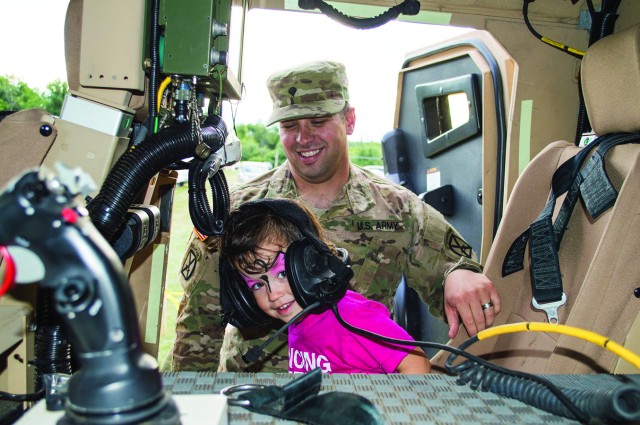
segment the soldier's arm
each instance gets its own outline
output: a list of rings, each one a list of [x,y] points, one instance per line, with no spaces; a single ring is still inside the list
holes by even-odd
[[[221,326],[219,291],[218,255],[210,249],[207,245],[192,234],[187,245],[179,273],[179,280],[185,291],[180,303],[176,324],[176,339],[173,345],[171,367],[173,371],[187,370],[192,371],[216,371],[219,363],[219,354],[225,329]]]
[[[424,302],[430,306],[432,313],[446,319],[450,327],[449,337],[453,337],[458,332],[460,322],[464,323],[470,336],[493,324],[493,320],[499,311],[499,297],[491,281],[481,273],[482,268],[476,260],[472,249],[453,227],[446,221],[442,215],[426,204],[416,205],[413,250],[409,256],[408,277],[411,286],[418,291]],[[489,301],[494,302],[494,308],[490,311],[482,310],[481,305]]]

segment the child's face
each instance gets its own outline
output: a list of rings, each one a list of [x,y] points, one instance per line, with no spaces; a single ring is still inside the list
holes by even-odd
[[[296,301],[293,295],[286,275],[285,266],[285,254],[280,249],[280,247],[274,244],[266,244],[265,247],[259,248],[258,253],[259,257],[267,264],[273,264],[271,268],[266,272],[254,273],[250,273],[240,270],[242,276],[252,292],[260,309],[270,316],[288,323],[298,313],[303,310]]]

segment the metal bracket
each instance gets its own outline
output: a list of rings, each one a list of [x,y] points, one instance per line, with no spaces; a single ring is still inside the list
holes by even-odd
[[[558,308],[566,303],[566,296],[563,291],[561,300],[542,304],[538,303],[534,296],[532,299],[532,306],[536,309],[545,311],[549,323],[554,324],[558,324],[559,322],[557,312]]]

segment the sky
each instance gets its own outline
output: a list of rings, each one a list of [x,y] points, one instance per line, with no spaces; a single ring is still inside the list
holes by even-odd
[[[231,120],[230,111],[234,110],[236,123],[264,123],[271,109],[271,103],[265,82],[272,73],[293,65],[315,60],[335,60],[345,64],[349,80],[351,103],[356,109],[357,121],[351,141],[380,141],[385,133],[392,130],[399,70],[407,54],[459,34],[465,30],[451,27],[400,22],[392,22],[377,28],[366,30],[353,29],[342,25],[321,14],[261,10],[253,9],[247,15],[242,76],[244,87],[244,97],[237,105],[231,106],[227,103],[223,106],[225,120]],[[11,75],[33,87],[45,90],[47,84],[56,79],[66,81],[64,57],[64,18],[68,0],[0,0],[0,39],[5,40],[0,45],[0,76]],[[14,44],[7,40],[18,40]]]

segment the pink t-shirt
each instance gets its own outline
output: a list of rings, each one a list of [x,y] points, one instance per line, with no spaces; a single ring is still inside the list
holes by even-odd
[[[306,373],[316,368],[321,368],[324,373],[394,373],[405,356],[415,348],[414,346],[390,344],[379,340],[370,339],[349,331],[339,323],[333,312],[329,309],[318,314],[310,313],[300,322],[293,324],[289,327],[288,341],[289,345],[289,371],[293,373]],[[390,318],[389,310],[382,304],[368,299],[357,293],[349,290],[338,303],[338,311],[343,320],[354,326],[392,338],[413,341],[410,335]]]

